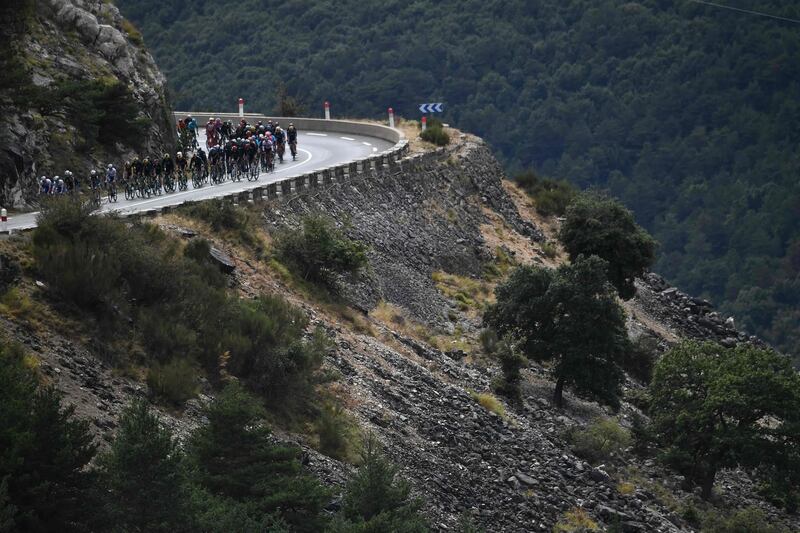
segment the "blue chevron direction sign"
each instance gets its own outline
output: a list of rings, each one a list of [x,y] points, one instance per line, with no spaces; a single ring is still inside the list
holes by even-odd
[[[423,113],[443,112],[443,103],[426,103],[419,106],[419,110]]]

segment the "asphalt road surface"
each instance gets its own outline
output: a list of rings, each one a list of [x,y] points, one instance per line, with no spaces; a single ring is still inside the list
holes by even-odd
[[[239,182],[228,181],[217,185],[207,184],[197,189],[193,188],[190,180],[186,191],[168,193],[145,199],[125,200],[122,190],[118,183],[118,202],[109,204],[104,197],[100,211],[105,212],[115,211],[124,214],[128,214],[180,204],[186,201],[195,201],[217,197],[244,191],[295,176],[347,162],[365,158],[391,148],[393,143],[377,138],[337,133],[298,132],[298,154],[296,162],[292,160],[287,146],[283,164],[276,163],[274,172],[262,173],[257,181],[250,182],[245,179]],[[37,211],[29,213],[10,213],[5,227],[0,227],[0,231],[29,229],[36,226]],[[205,150],[205,134],[203,125],[199,125],[198,141]],[[86,187],[85,178],[82,177],[81,187]],[[118,172],[121,178],[121,169],[118,164]],[[104,174],[105,170],[97,169]]]

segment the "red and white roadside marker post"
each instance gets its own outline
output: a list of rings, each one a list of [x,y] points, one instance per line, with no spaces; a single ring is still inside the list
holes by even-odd
[[[0,223],[2,223],[2,232],[7,232],[8,220],[7,211],[5,208],[1,208],[3,209],[0,209]]]
[[[426,131],[427,125],[427,117],[423,116],[421,119],[421,130],[422,132]]]
[[[239,117],[242,118],[244,117],[244,99],[239,97],[238,102],[238,109]]]
[[[324,110],[325,120],[329,120],[331,119],[330,110],[330,104],[327,100],[324,103]]]
[[[393,108],[389,107],[388,110],[388,115],[389,125],[390,129],[395,127],[394,114]]]

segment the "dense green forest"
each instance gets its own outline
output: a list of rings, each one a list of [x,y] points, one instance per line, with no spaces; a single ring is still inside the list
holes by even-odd
[[[800,25],[679,0],[644,0],[638,3],[609,0],[410,1],[400,2],[227,0],[190,2],[186,0],[117,0],[125,15],[138,24],[172,86],[176,106],[181,109],[232,110],[238,97],[244,97],[250,110],[273,111],[281,84],[305,105],[307,114],[320,114],[322,100],[331,100],[334,115],[380,117],[389,105],[406,117],[416,117],[419,103],[442,100],[447,105],[443,120],[487,138],[511,172],[527,169],[585,187],[607,188],[635,211],[637,220],[661,242],[656,270],[690,293],[712,298],[742,326],[796,355],[800,354],[800,185],[797,174],[800,113]],[[728,0],[728,5],[800,19],[800,6],[777,0]]]

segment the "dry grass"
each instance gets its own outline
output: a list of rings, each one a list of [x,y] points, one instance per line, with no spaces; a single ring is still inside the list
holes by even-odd
[[[600,531],[600,528],[596,522],[592,520],[583,508],[579,507],[575,507],[565,513],[560,521],[553,528],[553,533],[584,533],[590,531]]]
[[[483,280],[478,280],[441,271],[437,271],[432,274],[432,278],[437,288],[442,294],[456,303],[459,309],[463,312],[474,315],[478,315],[490,304],[494,302],[493,287]]]
[[[634,493],[636,487],[633,483],[625,481],[620,481],[617,486],[617,490],[620,494],[625,495],[630,495]]]
[[[489,393],[478,393],[471,391],[470,393],[471,397],[485,409],[496,414],[502,418],[506,418],[506,413],[504,405],[493,395]]]

